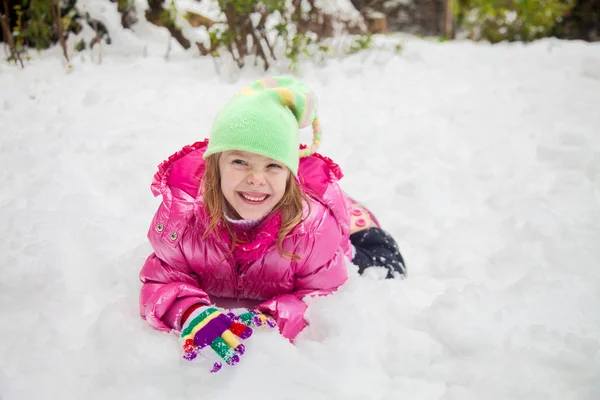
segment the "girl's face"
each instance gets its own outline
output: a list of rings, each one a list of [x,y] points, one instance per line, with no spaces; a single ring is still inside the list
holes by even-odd
[[[279,162],[267,157],[246,151],[224,151],[219,160],[219,167],[222,193],[228,202],[243,219],[250,220],[257,220],[262,218],[274,208],[283,197],[290,172],[286,166]]]

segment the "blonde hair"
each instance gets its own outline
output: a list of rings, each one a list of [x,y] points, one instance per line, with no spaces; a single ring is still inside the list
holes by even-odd
[[[220,152],[207,157],[205,161],[205,170],[201,180],[201,189],[203,192],[204,206],[209,216],[209,223],[202,238],[206,238],[210,233],[216,230],[220,221],[224,227],[225,226],[232,240],[232,252],[236,245],[241,242],[235,235],[230,225],[225,218],[225,213],[236,218],[241,218],[233,208],[227,201],[222,193],[219,166]],[[277,240],[277,245],[281,254],[295,260],[301,259],[299,255],[290,253],[284,250],[282,246],[283,240],[296,225],[303,221],[303,201],[308,205],[310,215],[310,203],[307,196],[299,187],[291,172],[286,183],[286,188],[283,196],[270,213],[281,212],[282,221]]]

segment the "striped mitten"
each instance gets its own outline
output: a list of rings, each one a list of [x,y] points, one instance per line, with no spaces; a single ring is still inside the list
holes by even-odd
[[[253,326],[255,327],[259,327],[263,326],[271,328],[275,328],[277,325],[276,321],[270,316],[264,314],[254,310],[246,310],[236,316],[238,320],[244,324],[249,327]]]
[[[232,366],[238,363],[245,350],[245,346],[241,343],[239,339],[246,339],[252,335],[252,329],[248,326],[242,323],[235,321],[228,315],[222,313],[212,306],[197,306],[186,316],[181,334],[183,358],[189,361],[194,360],[201,351],[212,349],[218,357],[219,361],[215,362],[210,372],[216,372],[221,369],[223,365],[221,360]]]

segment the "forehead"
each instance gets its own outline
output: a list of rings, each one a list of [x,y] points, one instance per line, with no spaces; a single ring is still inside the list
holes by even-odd
[[[222,154],[227,158],[234,157],[238,157],[251,162],[256,163],[273,163],[271,162],[279,163],[279,162],[268,157],[258,154],[250,152],[244,151],[240,151],[236,150],[234,151],[226,151]]]

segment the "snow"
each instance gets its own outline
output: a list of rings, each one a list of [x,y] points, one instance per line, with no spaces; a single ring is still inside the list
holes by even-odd
[[[218,3],[218,1],[212,0],[204,0],[199,2],[195,0],[176,0],[175,3],[177,9],[184,13],[188,11],[194,12],[206,17],[214,21],[223,21],[223,15],[220,10]]]
[[[155,26],[145,19],[145,12],[148,7],[147,0],[135,0],[135,6],[137,22],[131,29],[122,29],[120,17],[118,10],[118,4],[106,1],[90,0],[78,0],[76,6],[82,17],[89,13],[91,18],[104,24],[111,38],[111,46],[103,49],[105,52],[116,53],[122,56],[129,56],[140,57],[147,52],[161,52],[166,53],[166,45],[170,37],[168,30]],[[70,35],[68,48],[73,49],[76,42],[83,38],[88,42],[96,35],[92,28],[81,20],[82,31],[78,36]]]
[[[358,11],[350,0],[317,0],[314,5],[327,14],[334,15],[340,19],[346,21],[351,22],[355,22],[363,20],[359,11]]]
[[[594,66],[600,65],[600,45],[549,40],[529,44],[488,45],[465,42],[436,43],[406,37],[401,57],[376,51],[330,61],[325,67],[302,63],[299,74],[320,98],[319,112],[324,134],[322,152],[340,163],[345,172],[342,187],[366,204],[398,241],[410,273],[407,280],[382,280],[376,269],[359,278],[351,265],[351,279],[333,296],[308,300],[310,325],[293,346],[275,332],[259,331],[247,342],[247,352],[238,366],[210,375],[205,366],[181,361],[177,337],[152,330],[138,315],[139,269],[151,250],[145,235],[159,200],[152,197],[148,186],[159,162],[184,145],[204,138],[218,109],[245,83],[262,75],[258,67],[234,76],[216,76],[213,61],[175,50],[169,62],[165,61],[166,41],[148,48],[147,58],[105,45],[102,65],[90,62],[90,56],[74,56],[72,72],[66,73],[56,48],[37,56],[24,70],[0,64],[0,255],[0,397],[4,399],[228,399],[239,396],[249,399],[596,399],[600,397],[600,224],[600,80]]]

